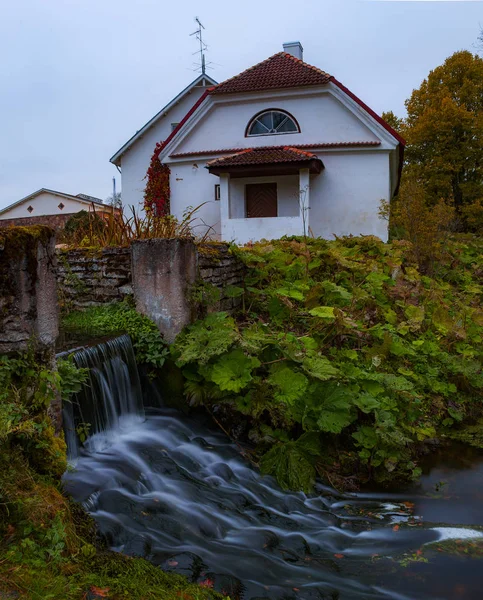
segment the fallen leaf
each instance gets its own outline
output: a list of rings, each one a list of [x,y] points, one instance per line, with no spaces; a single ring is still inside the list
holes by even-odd
[[[339,559],[345,558],[344,557],[344,555],[340,553],[336,553],[335,555],[334,553],[334,557],[338,558]]]
[[[110,590],[110,588],[100,588],[95,586],[91,586],[90,590],[99,597],[104,598],[108,598],[108,594]]]

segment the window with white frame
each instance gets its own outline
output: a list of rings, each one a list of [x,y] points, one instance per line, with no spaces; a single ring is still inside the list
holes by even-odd
[[[280,134],[293,133],[297,133],[301,131],[296,121],[292,116],[285,112],[280,110],[267,110],[255,116],[248,125],[246,135],[249,136],[256,136]]]

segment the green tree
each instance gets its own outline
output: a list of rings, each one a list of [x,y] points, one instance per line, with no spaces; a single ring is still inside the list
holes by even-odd
[[[382,118],[396,131],[400,134],[404,136],[405,119],[397,117],[393,111],[382,112]]]
[[[463,208],[479,201],[483,195],[483,59],[466,51],[459,51],[447,59],[443,64],[432,71],[406,102],[407,116],[401,131],[408,143],[406,153],[407,171],[424,185],[432,201],[436,203],[442,198],[452,202],[460,215]]]

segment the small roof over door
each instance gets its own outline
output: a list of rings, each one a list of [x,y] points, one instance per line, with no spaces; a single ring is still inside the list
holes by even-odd
[[[324,167],[323,163],[314,153],[287,146],[266,146],[268,147],[249,148],[231,155],[209,161],[206,166],[211,174],[218,175],[225,173],[229,173],[231,177],[243,177],[271,175],[282,175],[297,174],[300,169],[308,169],[313,174],[319,174]]]

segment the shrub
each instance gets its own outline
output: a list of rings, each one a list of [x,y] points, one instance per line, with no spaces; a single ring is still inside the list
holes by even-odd
[[[432,272],[440,259],[450,232],[451,226],[455,218],[454,208],[442,200],[431,204],[423,186],[413,178],[404,179],[397,198],[391,207],[390,214],[390,221],[391,227],[395,232],[397,237],[406,239],[412,243],[412,253],[414,258],[423,272]]]

